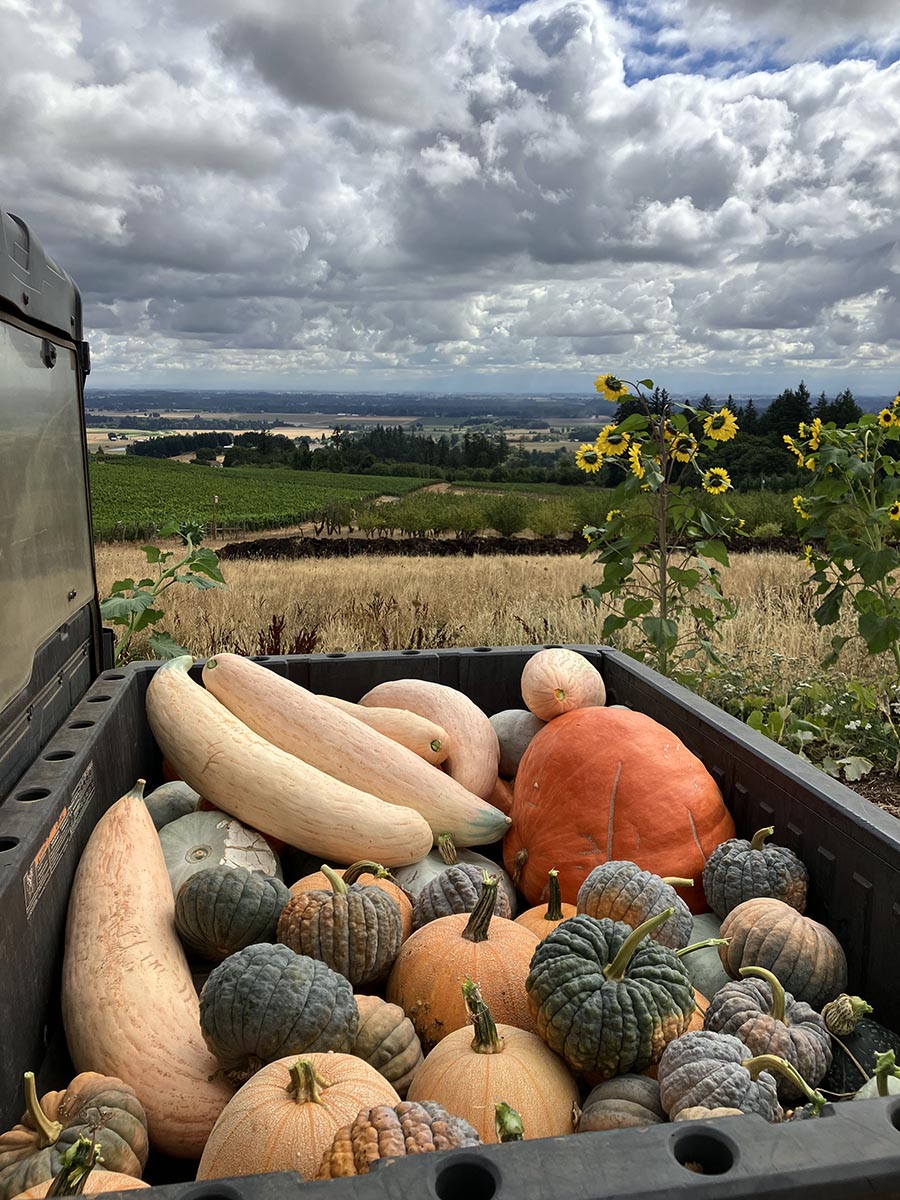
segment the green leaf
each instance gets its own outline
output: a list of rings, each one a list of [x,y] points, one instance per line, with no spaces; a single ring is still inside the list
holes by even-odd
[[[900,555],[893,547],[886,547],[879,550],[867,550],[854,561],[862,580],[867,586],[876,583],[887,575],[890,571],[895,570],[900,562]]]
[[[845,590],[843,585],[838,584],[831,589],[826,597],[813,613],[814,619],[819,626],[834,624],[838,619]]]
[[[646,379],[638,381],[640,386],[648,388],[653,389],[655,385],[652,379]]]
[[[652,611],[653,607],[653,602],[650,598],[630,597],[624,601],[622,608],[623,615],[630,620],[634,619]]]
[[[170,521],[157,528],[157,537],[173,537],[179,535],[180,526],[177,521]]]
[[[695,588],[700,581],[701,575],[697,569],[670,567],[668,569],[668,576],[675,582],[686,588]]]
[[[835,665],[845,644],[851,639],[846,636],[836,635],[831,638],[831,650],[827,656],[822,660],[822,667],[828,667]]]
[[[866,644],[870,654],[881,653],[889,649],[900,637],[900,621],[891,616],[883,616],[873,611],[861,613],[858,619],[859,632]]]
[[[748,716],[746,720],[747,725],[758,732],[764,732],[763,726],[764,724],[762,713],[759,709],[754,709]]]
[[[648,426],[648,417],[638,413],[633,413],[615,426],[617,432],[633,432],[646,430]]]
[[[192,570],[203,574],[219,583],[224,583],[224,577],[219,566],[218,556],[210,549],[206,547],[199,547],[193,551],[189,559],[189,565]]]
[[[135,585],[134,580],[129,578],[113,582],[110,591],[112,596],[121,592],[134,590]]]
[[[727,550],[723,542],[717,539],[707,539],[696,542],[696,549],[698,553],[710,558],[726,567],[729,565]]]
[[[158,609],[146,608],[135,621],[132,632],[137,633],[156,623],[164,617],[164,612]]]
[[[628,625],[628,620],[621,616],[614,614],[609,614],[604,621],[601,632],[601,637],[605,639],[609,638],[612,634]]]
[[[645,616],[642,622],[644,633],[653,646],[659,650],[671,648],[677,642],[678,634],[678,626],[676,622],[670,619],[656,616]]]
[[[141,546],[141,549],[146,556],[148,563],[155,563],[160,561],[162,552],[158,547],[150,545]]]
[[[157,657],[167,659],[185,655],[190,652],[180,645],[166,631],[157,631],[150,636],[149,641],[150,648]]]
[[[101,601],[100,608],[102,619],[127,618],[134,614],[141,613],[151,607],[155,597],[149,592],[138,592],[132,597],[128,597],[117,595],[109,597]]]
[[[837,761],[842,768],[846,779],[851,782],[857,781],[870,773],[873,768],[873,763],[865,757],[859,756],[850,756]]]
[[[220,582],[202,575],[197,575],[187,570],[176,576],[177,582],[188,584],[199,590],[205,590],[225,586],[224,582]]]

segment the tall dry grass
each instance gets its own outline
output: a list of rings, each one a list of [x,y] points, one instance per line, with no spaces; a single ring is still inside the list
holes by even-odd
[[[167,629],[197,657],[232,649],[245,654],[360,650],[563,642],[583,644],[597,643],[602,617],[590,603],[572,598],[598,569],[577,557],[508,557],[461,558],[397,557],[223,563],[228,589],[197,592],[185,586],[172,587],[166,594]],[[853,620],[845,613],[839,625],[822,632],[811,618],[817,602],[805,582],[806,565],[782,553],[735,554],[724,579],[725,592],[739,600],[739,616],[722,625],[721,651],[743,663],[770,662],[773,651],[779,653],[785,683],[822,661],[834,632],[853,633]],[[135,545],[111,544],[96,547],[98,580],[102,596],[116,578],[140,576],[142,555]],[[868,676],[889,665],[867,657],[863,644],[854,641],[845,649],[841,666],[853,675]]]

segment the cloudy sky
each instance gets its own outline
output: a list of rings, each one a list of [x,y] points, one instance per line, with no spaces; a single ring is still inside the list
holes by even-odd
[[[900,376],[900,30],[896,0],[400,0],[0,0],[0,204],[25,218],[82,288],[98,386],[182,386],[362,390],[588,391],[599,369],[661,380],[675,389],[771,393],[804,377],[815,392],[849,386],[860,395],[896,391]]]

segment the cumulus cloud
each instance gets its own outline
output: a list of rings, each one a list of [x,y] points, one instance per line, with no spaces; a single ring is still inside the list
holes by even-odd
[[[517,5],[479,5],[443,0],[200,0],[190,5],[164,0],[0,0],[0,37],[10,65],[0,80],[0,202],[27,219],[81,284],[100,382],[253,382],[284,387],[473,386],[569,386],[603,366],[683,380],[722,370],[752,381],[784,370],[878,389],[900,366],[900,69],[874,55],[809,62],[809,54],[848,45],[886,46],[893,34],[887,3],[804,0],[797,6],[742,0],[533,0]],[[744,37],[754,69],[736,70],[729,52]]]

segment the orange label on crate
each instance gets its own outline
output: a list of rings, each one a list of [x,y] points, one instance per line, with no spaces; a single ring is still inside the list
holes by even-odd
[[[63,809],[23,877],[23,883],[26,915],[30,918],[34,909],[57,867],[66,855],[71,840],[81,818],[93,799],[95,792],[93,764],[89,763],[73,790],[69,802]]]

